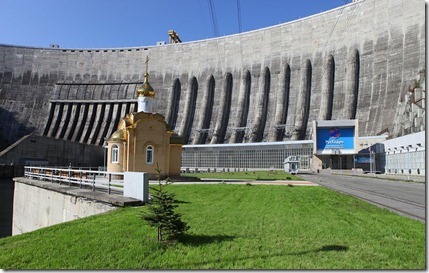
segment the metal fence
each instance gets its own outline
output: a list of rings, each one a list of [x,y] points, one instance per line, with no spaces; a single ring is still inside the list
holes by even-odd
[[[58,183],[62,185],[72,186],[82,188],[90,189],[93,191],[104,191],[110,194],[116,192],[123,193],[124,183],[123,173],[115,172],[96,171],[91,169],[86,169],[78,168],[80,169],[66,168],[36,167],[26,166],[24,168],[24,177],[32,179],[54,183]]]

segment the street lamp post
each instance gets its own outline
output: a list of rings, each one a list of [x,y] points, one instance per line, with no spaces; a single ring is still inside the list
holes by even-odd
[[[369,152],[370,160],[369,158],[370,170],[371,175],[372,173],[372,157],[371,146],[369,146]]]
[[[356,159],[354,154],[353,156],[353,173],[355,176],[356,164]]]
[[[106,176],[107,169],[106,152],[108,147],[107,143],[106,138],[104,138],[103,147],[104,157],[103,161],[104,167],[103,165],[104,169],[104,173],[105,172],[104,176]]]

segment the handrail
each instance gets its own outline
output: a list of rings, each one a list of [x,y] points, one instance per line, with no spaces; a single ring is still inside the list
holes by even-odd
[[[46,181],[53,183],[58,183],[61,185],[65,184],[69,186],[77,186],[81,189],[85,187],[89,188],[93,191],[97,190],[107,190],[108,194],[112,194],[112,190],[116,191],[123,192],[124,183],[123,178],[124,173],[118,172],[95,171],[87,169],[59,168],[45,167],[24,166],[24,177],[31,179]]]

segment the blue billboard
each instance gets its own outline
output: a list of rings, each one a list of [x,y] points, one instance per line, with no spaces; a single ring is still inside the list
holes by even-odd
[[[354,134],[355,132],[354,127],[338,127],[335,126],[331,127],[327,127],[317,128],[317,154],[333,154],[337,153],[342,154],[354,154]]]

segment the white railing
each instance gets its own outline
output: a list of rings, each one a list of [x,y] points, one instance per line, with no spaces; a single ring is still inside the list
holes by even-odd
[[[99,190],[106,191],[110,194],[114,191],[123,192],[124,182],[123,173],[115,172],[111,172],[97,171],[89,169],[75,169],[66,167],[62,168],[36,167],[24,166],[24,177],[37,180],[46,181],[53,183],[58,183],[61,185],[75,186],[75,187],[91,189],[92,191]]]

